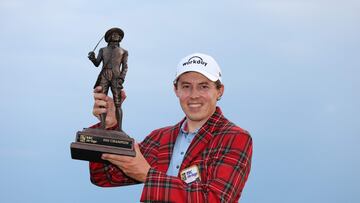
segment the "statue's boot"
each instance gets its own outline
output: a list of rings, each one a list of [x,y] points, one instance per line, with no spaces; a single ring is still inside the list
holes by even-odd
[[[103,113],[101,114],[100,114],[101,128],[104,129],[106,128],[106,119],[107,113]]]
[[[118,123],[118,130],[121,132],[123,132],[122,127],[122,121],[123,113],[121,107],[117,108],[116,109],[116,116]]]

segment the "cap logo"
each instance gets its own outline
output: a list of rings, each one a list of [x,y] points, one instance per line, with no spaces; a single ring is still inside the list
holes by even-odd
[[[208,64],[202,60],[204,59],[200,58],[202,57],[196,56],[194,56],[190,58],[187,62],[183,63],[183,66],[194,64],[199,64],[205,66]]]

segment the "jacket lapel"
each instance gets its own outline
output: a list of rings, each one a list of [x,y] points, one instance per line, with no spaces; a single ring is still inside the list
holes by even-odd
[[[198,154],[202,152],[208,144],[210,140],[211,140],[213,136],[210,132],[206,131],[204,127],[202,127],[192,141],[185,155],[185,159],[183,161],[180,169],[180,173],[184,168],[189,167],[189,163],[191,163]]]
[[[216,125],[221,118],[222,118],[222,114],[221,109],[217,107],[215,112],[202,127],[201,127],[196,135],[192,141],[185,155],[185,158],[182,163],[181,167],[179,171],[180,172],[185,168],[190,166],[189,164],[206,148],[213,137],[213,133],[216,129]]]
[[[160,139],[160,143],[159,148],[157,166],[154,168],[158,169],[158,170],[166,173],[168,169],[170,162],[172,156],[173,150],[177,136],[178,136],[181,124],[184,120],[183,120],[172,128],[169,132],[170,133],[164,133],[162,137]]]

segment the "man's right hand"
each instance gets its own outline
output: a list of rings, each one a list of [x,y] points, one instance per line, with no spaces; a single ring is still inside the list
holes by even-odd
[[[97,86],[94,90],[94,98],[93,115],[99,119],[100,121],[100,114],[104,113],[108,113],[107,114],[105,121],[106,125],[105,127],[107,128],[115,126],[117,122],[115,111],[116,110],[114,102],[112,98],[106,95],[102,92],[102,88],[101,86]],[[122,89],[121,93],[122,103],[126,98],[126,93]]]
[[[117,121],[115,111],[115,106],[113,100],[113,99],[106,95],[102,92],[102,88],[101,86],[97,86],[94,90],[94,98],[93,115],[99,119],[100,121],[100,114],[105,113],[107,113],[105,121],[105,127],[107,128],[115,126],[117,123]]]
[[[95,53],[92,51],[88,53],[88,58],[91,60],[95,60],[96,58],[95,57]]]

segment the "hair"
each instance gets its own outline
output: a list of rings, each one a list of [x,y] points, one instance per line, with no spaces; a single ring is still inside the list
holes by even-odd
[[[217,89],[220,89],[223,85],[220,80],[217,80],[215,83]]]
[[[214,82],[217,89],[220,89],[223,85],[220,80],[218,80]],[[175,89],[179,88],[177,87],[178,81],[180,77],[179,77],[174,81],[173,85],[174,84]]]

